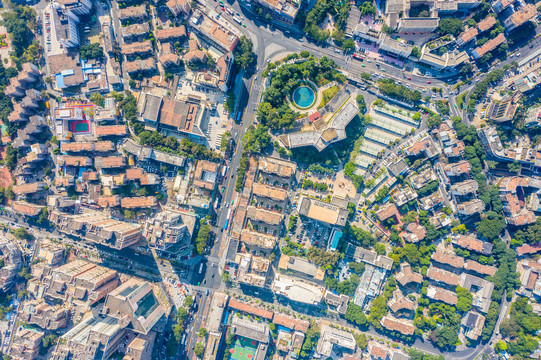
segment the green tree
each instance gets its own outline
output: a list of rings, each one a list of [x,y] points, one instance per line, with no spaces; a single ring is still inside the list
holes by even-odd
[[[470,310],[472,306],[473,295],[472,294],[468,289],[457,286],[456,290],[457,298],[458,296],[457,306],[457,310],[461,311],[462,312],[466,312]]]
[[[344,316],[345,319],[361,327],[365,327],[367,324],[367,319],[363,311],[362,307],[356,305],[352,302],[351,301],[348,305],[346,312]]]
[[[235,57],[235,61],[241,68],[245,69],[251,66],[254,61],[255,57],[253,50],[253,42],[244,35],[240,37],[234,52]]]
[[[204,352],[204,348],[202,344],[201,343],[197,343],[195,346],[194,350],[194,354],[195,354],[197,358],[201,358],[202,357]]]
[[[462,31],[463,25],[462,21],[460,19],[454,18],[442,18],[439,23],[438,30],[441,34],[445,35],[446,34],[450,34],[454,36],[458,36],[458,34]]]
[[[81,47],[79,53],[82,59],[86,60],[93,59],[98,59],[103,57],[103,50],[99,43],[94,43],[82,46]]]

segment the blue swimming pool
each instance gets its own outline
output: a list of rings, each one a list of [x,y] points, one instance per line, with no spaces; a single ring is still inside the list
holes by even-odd
[[[310,87],[303,85],[295,89],[293,93],[293,97],[292,97],[295,104],[299,107],[304,109],[310,107],[314,103],[315,99],[315,93]]]

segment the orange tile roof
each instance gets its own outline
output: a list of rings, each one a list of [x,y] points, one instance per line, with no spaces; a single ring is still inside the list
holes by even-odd
[[[127,131],[126,126],[122,125],[110,125],[106,126],[97,126],[96,129],[96,135],[99,136],[120,135],[126,135]]]
[[[129,180],[140,180],[143,174],[143,169],[139,168],[131,168],[126,170],[126,178]]]
[[[121,201],[121,207],[124,208],[145,208],[152,207],[157,205],[157,201],[155,197],[150,196],[148,197],[140,197],[122,198]]]
[[[283,315],[276,313],[275,312],[273,320],[273,323],[277,325],[281,325],[290,329],[292,329],[303,332],[304,334],[308,329],[310,324],[309,321],[296,319]]]
[[[443,252],[441,251],[437,251],[432,255],[432,259],[440,263],[449,265],[459,269],[464,267],[464,259],[461,257]]]
[[[526,244],[516,248],[516,251],[519,256],[522,256],[528,254],[533,254],[538,252],[541,251],[541,244]]]
[[[164,29],[158,29],[155,34],[156,38],[157,39],[161,41],[166,40],[172,38],[178,38],[186,36],[186,30],[184,26],[185,25],[181,25],[177,27],[168,27]]]
[[[99,197],[97,203],[99,207],[105,208],[119,206],[121,203],[121,199],[119,195],[113,195],[115,196],[103,197]]]
[[[230,299],[229,303],[229,307],[243,312],[255,315],[259,317],[271,320],[273,317],[273,313],[269,311],[250,305],[243,302],[240,302],[234,299]]]
[[[392,331],[394,330],[406,335],[413,335],[415,328],[412,323],[405,320],[401,320],[393,318],[389,316],[384,316],[381,321],[381,325],[385,328]]]
[[[34,193],[40,191],[43,187],[40,188],[40,184],[42,185],[44,184],[39,182],[35,182],[33,183],[29,183],[18,185],[13,186],[12,190],[16,195],[23,194],[27,194]]]
[[[496,274],[497,268],[493,266],[485,265],[484,265],[472,260],[467,260],[465,264],[465,269],[468,270],[476,272],[480,274],[493,276]]]
[[[34,216],[38,215],[45,206],[36,205],[21,201],[14,201],[11,206],[14,211],[22,214],[30,216]]]
[[[427,277],[435,281],[440,282],[447,284],[451,286],[457,286],[460,282],[460,276],[451,272],[432,266],[427,270]]]

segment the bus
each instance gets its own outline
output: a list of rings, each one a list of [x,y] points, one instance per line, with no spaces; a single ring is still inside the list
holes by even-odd
[[[241,119],[242,111],[239,111],[238,113],[236,122],[239,123],[240,123]]]
[[[201,274],[203,269],[204,264],[202,262],[199,269],[199,274]]]
[[[229,222],[229,220],[231,216],[231,209],[229,209],[227,215],[226,220],[224,226],[224,231],[227,230]]]

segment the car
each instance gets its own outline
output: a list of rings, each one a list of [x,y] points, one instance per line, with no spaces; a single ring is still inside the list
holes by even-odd
[[[431,84],[431,81],[427,81],[427,84]]]
[[[104,3],[102,4],[103,10],[107,10],[107,5]]]
[[[411,77],[407,77],[407,80],[411,80]]]

